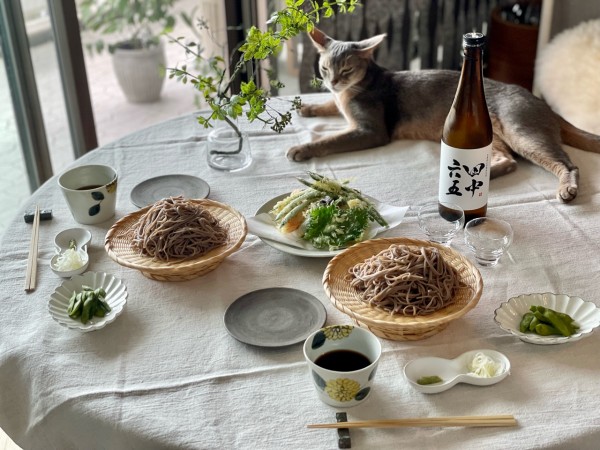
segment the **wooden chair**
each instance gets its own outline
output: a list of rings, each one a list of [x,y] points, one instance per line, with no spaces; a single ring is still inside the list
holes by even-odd
[[[355,41],[383,33],[387,33],[386,45],[380,46],[376,54],[377,64],[392,70],[441,68],[459,70],[462,64],[461,48],[463,33],[471,31],[481,31],[486,32],[491,10],[498,4],[499,0],[362,0],[361,5],[351,14],[337,14],[333,17],[320,22],[317,26],[334,39]],[[300,67],[300,90],[304,93],[317,91],[309,84],[316,73],[318,55],[308,36],[302,36],[303,52]]]

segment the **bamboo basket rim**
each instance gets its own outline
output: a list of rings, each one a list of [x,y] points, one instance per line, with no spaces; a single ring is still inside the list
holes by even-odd
[[[453,249],[433,242],[402,237],[371,239],[354,245],[334,257],[328,264],[325,270],[322,281],[327,296],[336,308],[349,316],[361,326],[365,326],[373,331],[381,331],[386,335],[393,334],[417,336],[422,333],[427,333],[427,337],[446,327],[448,323],[463,316],[477,305],[483,290],[483,281],[480,273],[473,263],[460,253]],[[349,287],[348,282],[344,280],[350,267],[388,248],[395,244],[422,247],[433,247],[438,249],[451,265],[457,269],[461,278],[468,286],[460,289],[455,297],[461,298],[465,301],[455,302],[431,314],[420,316],[406,316],[397,314],[393,315],[388,311],[378,307],[369,305],[361,300],[358,293]]]
[[[131,247],[130,243],[134,227],[140,217],[148,211],[153,205],[149,205],[125,216],[118,220],[108,231],[105,237],[104,246],[109,257],[122,266],[142,271],[146,275],[170,276],[181,277],[197,273],[201,275],[211,265],[215,267],[228,256],[239,249],[245,239],[247,232],[247,224],[243,215],[230,206],[213,200],[205,199],[186,199],[189,201],[204,207],[216,217],[220,224],[225,225],[228,230],[228,237],[225,244],[214,249],[201,256],[190,259],[167,261],[162,261],[140,254]]]

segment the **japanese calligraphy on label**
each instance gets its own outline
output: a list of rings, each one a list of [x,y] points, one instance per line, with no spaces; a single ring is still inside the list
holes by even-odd
[[[439,201],[458,204],[465,210],[478,209],[487,203],[489,187],[492,145],[477,149],[460,149],[449,146],[442,141],[441,146],[439,188]]]

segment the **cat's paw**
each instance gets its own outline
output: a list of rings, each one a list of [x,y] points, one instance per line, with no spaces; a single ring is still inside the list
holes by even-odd
[[[562,202],[567,203],[575,199],[578,193],[578,170],[579,169],[575,168],[560,178],[559,186],[557,194],[557,198]]]
[[[310,104],[302,104],[302,105],[299,112],[301,116],[308,117],[314,117],[317,115],[315,110],[314,109],[314,105]]]
[[[298,162],[303,161],[310,159],[313,155],[309,148],[305,145],[301,145],[292,147],[288,150],[286,155],[289,160]]]

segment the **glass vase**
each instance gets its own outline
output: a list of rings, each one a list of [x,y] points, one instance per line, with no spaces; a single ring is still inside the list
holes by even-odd
[[[217,170],[232,172],[240,171],[248,167],[252,162],[250,146],[248,134],[242,132],[240,137],[235,130],[229,127],[221,127],[213,130],[209,133],[207,143],[207,161],[209,166]]]

